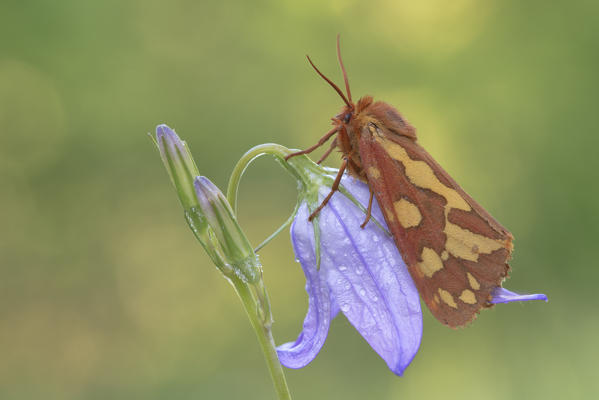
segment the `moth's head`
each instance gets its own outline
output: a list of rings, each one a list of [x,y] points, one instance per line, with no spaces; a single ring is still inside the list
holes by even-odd
[[[396,109],[388,104],[380,101],[374,102],[372,96],[364,96],[358,100],[356,104],[353,103],[347,75],[341,56],[339,36],[337,36],[337,55],[344,79],[346,94],[334,83],[322,73],[318,69],[311,60],[309,56],[307,56],[309,62],[315,70],[339,95],[345,104],[342,108],[340,113],[333,118],[333,122],[339,130],[346,129],[351,126],[351,131],[358,132],[362,123],[371,122],[375,122],[393,133],[416,140],[415,129],[406,121],[402,117]]]
[[[334,123],[341,126],[342,125],[346,125],[350,123],[354,118],[355,114],[355,108],[356,107],[344,105],[346,106],[343,106],[339,114],[336,115],[333,119]]]
[[[356,104],[344,105],[339,113],[333,119],[334,123],[340,127],[346,127],[360,120],[361,116],[364,115],[364,111],[372,104],[373,100],[371,96],[363,96]]]

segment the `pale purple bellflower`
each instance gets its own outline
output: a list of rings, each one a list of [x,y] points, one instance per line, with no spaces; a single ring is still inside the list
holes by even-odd
[[[336,193],[319,215],[321,250],[320,268],[317,267],[314,229],[308,219],[310,211],[306,202],[301,204],[291,228],[291,236],[294,251],[306,275],[306,289],[309,299],[309,306],[302,331],[296,341],[278,347],[278,353],[282,364],[290,368],[301,368],[313,360],[323,345],[328,333],[330,321],[341,311],[372,347],[385,361],[393,372],[400,376],[418,351],[422,335],[422,315],[418,292],[392,238],[374,223],[368,223],[364,229],[359,228],[366,215],[352,201],[340,193]],[[342,184],[361,204],[368,204],[369,189],[366,185],[349,177],[343,177]],[[373,217],[380,221],[384,221],[380,209],[375,202],[372,211]],[[322,186],[320,200],[331,189],[326,186]]]
[[[380,225],[386,226],[378,202],[374,201],[372,207],[372,216],[377,223],[369,222],[364,229],[359,228],[365,217],[364,206],[368,205],[369,191],[368,185],[348,176],[344,176],[341,183],[344,193],[335,193],[313,223],[307,218],[331,188],[320,184],[317,203],[314,195],[303,197],[291,228],[291,238],[294,252],[305,273],[309,304],[302,331],[295,341],[278,346],[278,353],[281,363],[289,368],[302,368],[314,359],[322,347],[327,336],[331,320],[341,311],[376,352],[384,359],[391,371],[400,376],[417,353],[422,337],[422,315],[419,294],[392,237]],[[529,300],[548,300],[544,294],[520,295],[498,287],[494,294],[493,303]],[[363,207],[359,208],[347,195],[360,202]],[[309,174],[308,179],[313,178],[315,174]],[[320,252],[320,264],[317,256]]]

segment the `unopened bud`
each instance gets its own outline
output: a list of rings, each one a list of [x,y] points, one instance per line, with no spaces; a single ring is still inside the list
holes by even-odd
[[[209,226],[219,242],[224,258],[233,270],[239,277],[248,282],[254,283],[261,279],[261,266],[258,259],[249,241],[241,229],[231,208],[227,200],[220,190],[206,177],[200,176],[194,179],[195,189],[200,208]]]
[[[187,210],[198,205],[194,190],[193,183],[194,178],[200,174],[189,151],[188,147],[184,141],[182,141],[176,133],[166,125],[162,124],[156,128],[156,140],[161,157],[173,184],[175,187],[184,209]]]

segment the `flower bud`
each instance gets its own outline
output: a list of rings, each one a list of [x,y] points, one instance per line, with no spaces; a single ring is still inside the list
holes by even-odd
[[[178,194],[180,200],[185,210],[189,209],[198,205],[193,186],[193,179],[200,174],[185,142],[181,140],[177,134],[166,125],[163,124],[156,127],[156,140],[160,155]]]
[[[207,222],[219,243],[225,259],[235,273],[246,282],[255,283],[261,278],[261,266],[257,256],[247,238],[241,229],[231,208],[227,200],[220,190],[207,178],[203,176],[199,176],[194,179],[195,190],[200,207]]]
[[[156,141],[161,157],[177,193],[184,210],[187,223],[212,260],[222,273],[229,277],[236,276],[249,283],[257,283],[261,278],[261,265],[247,238],[239,226],[231,208],[225,197],[216,186],[205,177],[200,177],[198,170],[187,146],[172,129],[163,124],[156,127]]]

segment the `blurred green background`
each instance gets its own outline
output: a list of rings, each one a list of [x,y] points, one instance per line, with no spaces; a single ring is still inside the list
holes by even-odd
[[[329,129],[329,119],[340,110],[341,100],[309,67],[303,55],[309,53],[324,72],[341,83],[335,52],[335,35],[339,33],[354,95],[371,94],[396,106],[418,130],[420,141],[465,189],[516,235],[516,249],[508,289],[547,293],[550,302],[502,305],[485,312],[467,329],[452,330],[440,325],[426,309],[421,350],[402,378],[395,377],[343,317],[336,318],[322,353],[304,370],[287,370],[294,399],[501,399],[592,398],[598,395],[599,315],[597,311],[598,159],[597,111],[599,87],[599,4],[591,1],[341,1],[102,1],[1,1],[0,8],[0,399],[274,399],[274,394],[257,342],[237,298],[193,239],[161,162],[147,135],[159,123],[167,123],[189,142],[201,172],[223,188],[235,162],[251,146],[269,141],[305,149]],[[270,159],[261,159],[250,168],[240,189],[240,221],[256,245],[286,218],[295,202],[295,183]],[[261,252],[276,317],[275,336],[278,343],[293,340],[299,332],[306,308],[304,281],[285,232]]]

